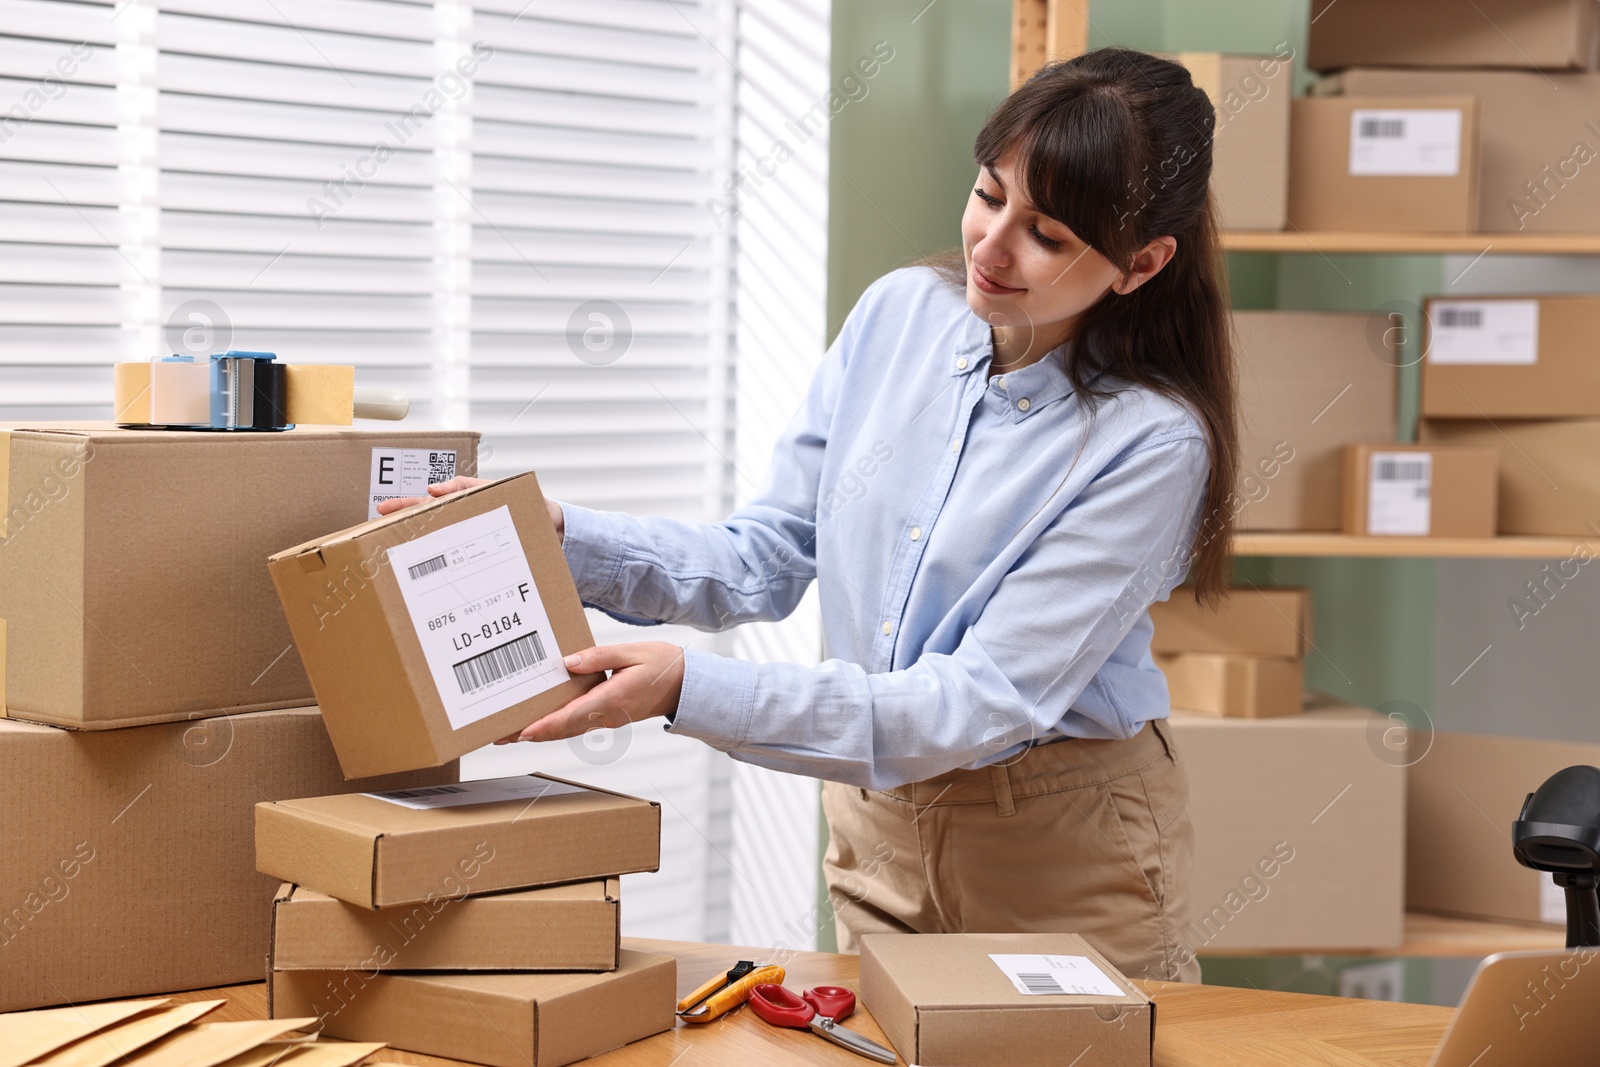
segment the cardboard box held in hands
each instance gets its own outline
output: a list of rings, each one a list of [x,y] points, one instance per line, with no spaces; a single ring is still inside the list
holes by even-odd
[[[454,493],[298,546],[271,557],[270,571],[345,773],[352,777],[439,765],[519,730],[599,684],[604,675],[568,675],[562,656],[594,645],[593,638],[535,475],[530,473]]]

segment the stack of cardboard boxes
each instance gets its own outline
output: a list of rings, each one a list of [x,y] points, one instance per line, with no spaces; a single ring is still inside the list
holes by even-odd
[[[276,434],[136,431],[84,424],[0,430],[0,681],[7,716],[0,720],[0,810],[5,811],[7,847],[0,873],[0,1011],[257,980],[267,945],[265,915],[278,883],[255,873],[249,841],[255,804],[339,791],[439,786],[457,779],[454,765],[360,782],[345,782],[267,575],[266,556],[315,533],[361,521],[378,497],[475,469],[477,434],[311,428]]]
[[[1299,714],[1303,710],[1304,658],[1311,642],[1310,591],[1302,588],[1235,589],[1218,611],[1197,604],[1187,587],[1178,589],[1171,599],[1151,605],[1150,612],[1155,629],[1150,648],[1167,678],[1173,707],[1202,714],[1253,719]]]

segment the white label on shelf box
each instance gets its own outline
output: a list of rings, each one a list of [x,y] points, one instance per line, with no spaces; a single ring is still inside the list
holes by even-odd
[[[1461,109],[1355,109],[1351,114],[1349,172],[1352,176],[1455,176],[1460,172],[1463,116]]]
[[[508,507],[501,506],[386,551],[439,695],[453,729],[461,729],[570,679]]]
[[[1056,995],[1065,994],[1121,997],[1125,992],[1090,959],[1082,956],[1035,954],[992,954],[988,956],[1010,980],[1019,993],[1026,995]]]
[[[1498,300],[1494,301],[1434,301],[1427,307],[1430,326],[1427,359],[1436,364],[1531,365],[1537,362],[1539,307],[1538,300]]]
[[[1367,534],[1372,535],[1403,535],[1426,536],[1430,533],[1432,455],[1425,452],[1373,452],[1370,458]]]
[[[1539,911],[1540,921],[1545,923],[1566,924],[1567,914],[1565,891],[1555,884],[1552,876],[1543,872],[1536,872],[1540,884]]]
[[[454,450],[372,448],[368,519],[379,518],[377,506],[380,502],[403,497],[426,497],[428,485],[449,481],[456,476],[457,454]]]
[[[443,785],[369,793],[363,795],[416,810],[425,810],[481,804],[510,800],[526,800],[532,802],[547,796],[588,792],[583,786],[526,775],[520,775]]]

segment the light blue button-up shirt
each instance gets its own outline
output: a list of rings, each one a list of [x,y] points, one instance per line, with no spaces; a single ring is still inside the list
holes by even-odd
[[[691,736],[752,764],[879,789],[1014,758],[1028,745],[1066,737],[1127,738],[1169,711],[1169,691],[1149,652],[1152,625],[1146,608],[1181,581],[1203,506],[1210,453],[1201,423],[1184,405],[1128,382],[1092,408],[1074,391],[1060,363],[1064,347],[1031,365],[991,377],[991,327],[969,309],[964,294],[924,267],[909,267],[877,279],[852,310],[774,451],[769,474],[756,496],[720,523],[698,525],[564,505],[564,550],[583,602],[627,623],[671,622],[710,631],[789,615],[813,580],[818,582],[824,641],[822,664],[754,663],[689,648],[671,732]]]

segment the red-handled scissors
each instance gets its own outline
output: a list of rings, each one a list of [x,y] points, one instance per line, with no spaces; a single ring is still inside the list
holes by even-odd
[[[853,1031],[836,1024],[852,1014],[856,1005],[856,995],[848,989],[836,986],[818,986],[798,995],[786,987],[778,984],[759,984],[750,991],[749,1006],[768,1024],[782,1027],[807,1029],[859,1054],[886,1064],[895,1064],[897,1060],[894,1052]]]

